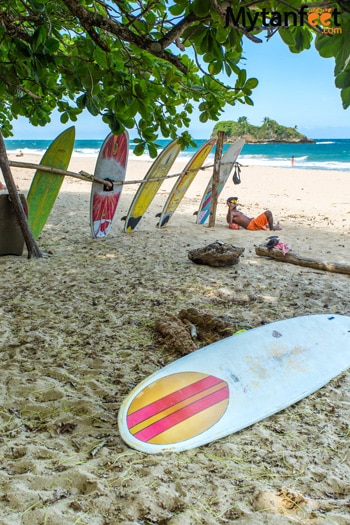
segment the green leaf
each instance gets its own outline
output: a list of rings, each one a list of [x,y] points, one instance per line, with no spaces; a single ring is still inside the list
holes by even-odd
[[[120,134],[124,131],[124,127],[120,121],[114,116],[111,123],[111,131],[115,134]]]
[[[98,105],[93,97],[88,96],[87,98],[87,102],[86,106],[90,114],[94,116],[97,116],[99,113]]]
[[[56,39],[51,37],[46,40],[43,47],[43,51],[48,54],[50,55],[55,53],[58,51],[59,47],[59,41]]]
[[[335,82],[336,87],[341,88],[346,88],[350,87],[350,68],[337,75]]]
[[[107,59],[106,52],[99,47],[96,47],[93,53],[93,57],[95,61],[99,64],[99,67],[106,67],[107,65]]]
[[[173,69],[168,69],[167,71],[164,79],[167,85],[174,84],[175,84],[180,81],[182,77],[179,73],[179,72]]]
[[[258,85],[259,84],[258,79],[254,78],[249,78],[246,82],[244,86],[245,89],[251,89],[249,90],[255,89]]]
[[[193,11],[197,17],[198,16],[199,18],[203,18],[205,17],[209,14],[210,4],[210,0],[194,0],[192,6]]]
[[[245,103],[248,105],[252,106],[254,105],[253,101],[250,97],[246,96],[244,98]]]
[[[207,111],[206,111],[202,113],[201,113],[199,117],[200,122],[203,123],[207,122],[209,117],[209,115]]]
[[[212,56],[220,60],[223,58],[224,54],[221,47],[216,40],[214,34],[210,34],[210,38],[209,47],[208,51],[211,52]]]
[[[170,13],[175,16],[178,16],[182,14],[186,10],[186,6],[184,5],[179,4],[175,4],[169,8]]]
[[[67,123],[69,119],[69,116],[66,112],[62,114],[60,118],[61,123],[65,124],[66,123]]]
[[[199,50],[200,54],[203,54],[207,52],[210,47],[210,33],[209,33],[206,31],[201,34],[200,32],[197,37],[197,41],[199,46]]]
[[[87,94],[85,93],[78,97],[76,101],[78,107],[82,109],[84,109],[86,107],[87,101]]]
[[[45,25],[40,25],[33,34],[31,38],[31,45],[33,50],[36,51],[40,48],[45,41],[47,37],[47,29]]]
[[[209,65],[208,70],[211,75],[218,75],[222,70],[222,62],[220,61],[214,61]]]
[[[151,158],[156,158],[158,154],[157,148],[154,145],[150,144],[149,143],[148,148],[149,154]]]
[[[133,149],[133,153],[137,156],[141,156],[144,152],[145,148],[145,143],[143,142],[139,144]]]
[[[247,74],[246,70],[242,69],[243,70],[240,70],[238,75],[237,84],[238,86],[243,87],[245,85]]]
[[[29,0],[29,4],[30,4],[32,10],[36,13],[44,13],[45,11],[45,2],[36,1],[34,0]]]
[[[347,109],[350,105],[350,87],[346,87],[348,88],[342,90],[341,92],[342,104],[344,109]]]
[[[218,26],[218,28],[216,30],[216,41],[220,44],[225,44],[227,40],[229,32],[229,29],[224,27],[225,26]]]
[[[333,56],[334,56],[337,51],[338,45],[338,41],[328,35],[317,35],[315,43],[315,46],[320,55],[325,58],[329,58]]]
[[[303,32],[301,28],[296,28],[295,33],[295,50],[298,52],[302,51],[304,48],[304,39]]]
[[[294,36],[292,31],[289,29],[280,28],[278,33],[284,43],[285,43],[290,47],[292,47],[296,44]]]

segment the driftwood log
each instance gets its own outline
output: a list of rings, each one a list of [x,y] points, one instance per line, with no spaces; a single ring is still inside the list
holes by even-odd
[[[215,267],[231,266],[239,262],[239,258],[245,250],[244,248],[238,247],[220,241],[216,241],[204,247],[188,251],[188,256],[191,261],[197,264],[207,265]]]
[[[272,258],[280,261],[288,263],[305,267],[309,267],[317,270],[321,270],[336,273],[341,273],[350,275],[350,265],[343,263],[336,263],[324,262],[303,256],[298,254],[291,249],[285,256],[280,250],[274,248],[270,249],[262,245],[260,245],[255,248],[256,255],[261,256]]]

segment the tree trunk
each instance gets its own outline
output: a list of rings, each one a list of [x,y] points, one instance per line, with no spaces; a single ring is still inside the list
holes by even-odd
[[[221,163],[223,144],[225,134],[223,131],[219,131],[216,146],[214,166],[212,184],[212,192],[211,207],[209,219],[209,227],[215,227],[217,205],[218,197],[218,193],[220,177]]]
[[[346,264],[338,263],[332,263],[324,262],[302,256],[292,251],[288,252],[285,256],[280,250],[274,248],[270,249],[264,246],[257,246],[255,249],[257,256],[263,256],[268,257],[284,262],[290,263],[296,265],[313,268],[313,269],[327,271],[337,273],[350,274],[350,265]]]
[[[25,214],[16,186],[11,171],[4,141],[2,134],[0,132],[0,167],[2,171],[13,207],[17,216],[18,220],[26,245],[28,253],[28,259],[34,257],[39,258],[43,256],[37,245],[30,230],[26,214]]]

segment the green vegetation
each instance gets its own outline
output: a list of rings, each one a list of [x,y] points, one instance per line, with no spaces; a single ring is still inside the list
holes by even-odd
[[[296,130],[297,126],[293,127],[286,127],[281,125],[277,122],[267,117],[264,118],[262,126],[255,126],[249,123],[246,117],[240,117],[237,122],[231,121],[223,121],[216,124],[211,135],[215,136],[220,131],[224,131],[226,134],[230,142],[238,139],[244,137],[247,143],[272,142],[314,142],[314,140],[307,137]]]
[[[34,126],[46,126],[55,110],[59,112],[62,123],[75,122],[81,112],[86,111],[102,120],[116,133],[131,129],[138,134],[136,152],[139,156],[147,147],[152,158],[157,155],[156,143],[159,136],[174,138],[190,125],[194,109],[199,108],[199,122],[217,122],[225,108],[239,103],[253,105],[253,94],[259,80],[249,77],[246,70],[243,47],[246,38],[260,46],[272,38],[280,38],[292,53],[299,53],[314,45],[321,56],[334,59],[335,82],[341,93],[344,108],[350,107],[350,2],[332,0],[308,4],[303,0],[240,2],[217,0],[136,0],[1,0],[0,6],[1,67],[0,72],[0,132],[5,138],[12,134],[12,120],[24,115]],[[191,142],[190,134],[186,131],[182,133],[183,145]]]

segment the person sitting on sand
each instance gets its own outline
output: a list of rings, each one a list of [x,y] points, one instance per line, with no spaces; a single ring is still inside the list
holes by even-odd
[[[275,231],[281,229],[278,223],[274,226],[272,212],[269,210],[267,210],[255,218],[250,218],[245,215],[241,212],[237,210],[238,197],[231,197],[227,199],[228,210],[227,215],[227,220],[230,229],[237,229],[237,226],[249,230],[253,231],[262,230],[271,230]]]
[[[0,190],[6,190],[6,186],[0,181]]]

